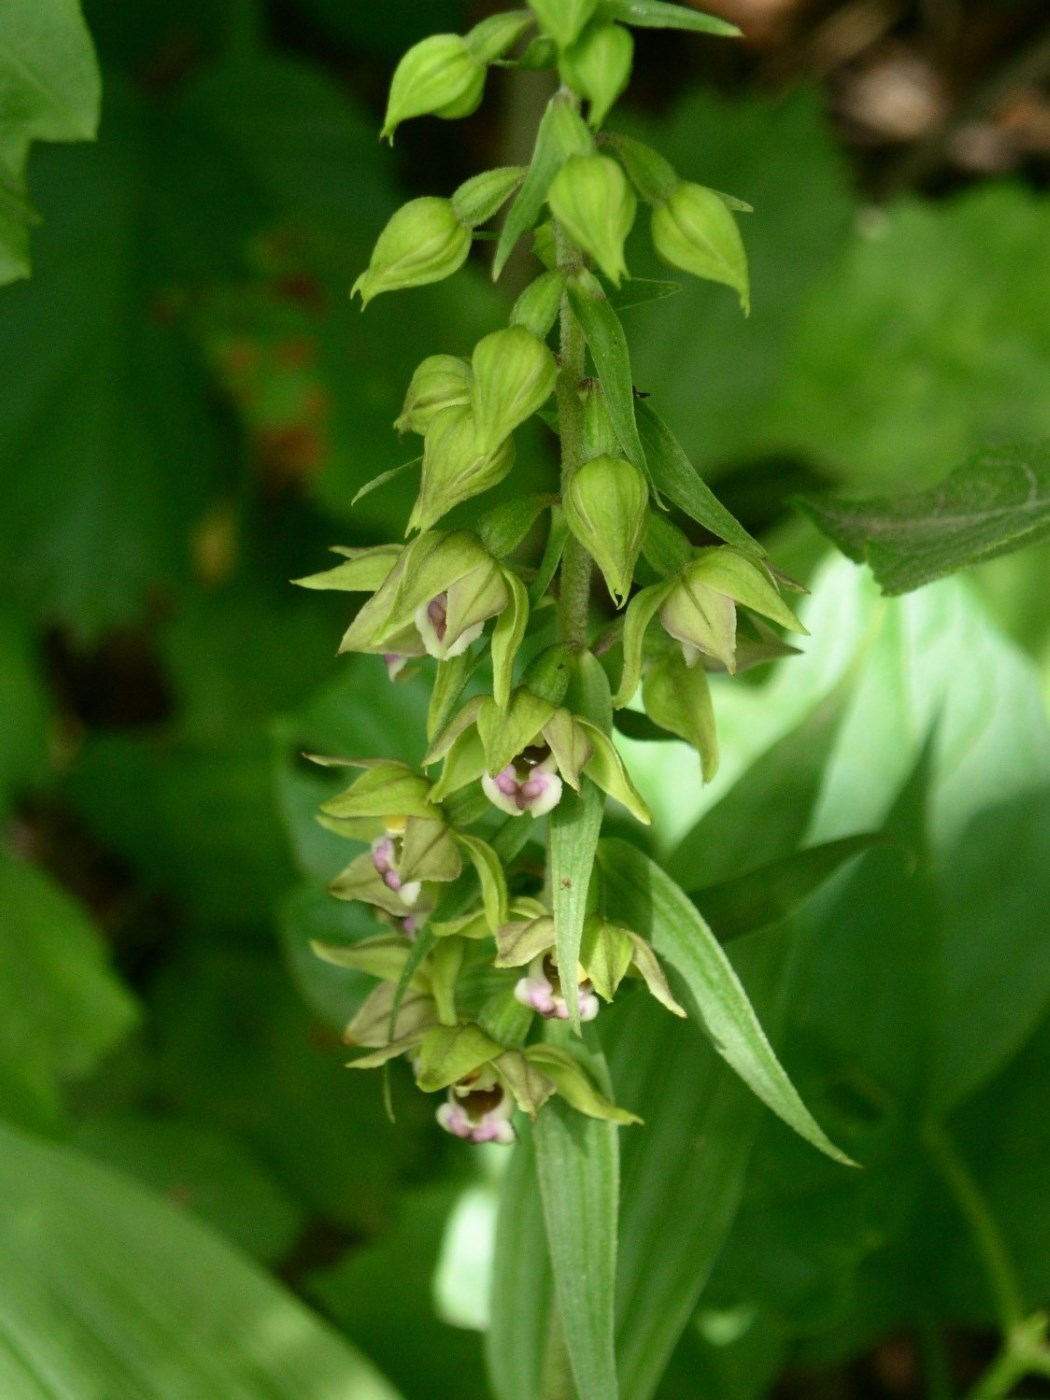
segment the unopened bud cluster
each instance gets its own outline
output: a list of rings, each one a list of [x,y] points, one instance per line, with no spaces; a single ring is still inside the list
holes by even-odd
[[[540,124],[531,166],[485,171],[450,194],[413,199],[390,218],[352,292],[362,301],[447,278],[467,261],[481,228],[507,210],[492,268],[498,276],[515,242],[531,234],[539,265],[501,327],[477,342],[427,355],[410,378],[396,430],[420,438],[419,474],[402,542],[341,550],[335,567],[297,581],[306,587],[363,595],[339,648],[372,656],[395,678],[427,667],[432,693],[421,768],[376,758],[318,760],[359,774],[320,809],[321,823],[360,848],[332,884],[333,895],[372,906],[376,935],[347,946],[319,946],[318,955],[378,979],[346,1033],[366,1069],[405,1055],[421,1090],[443,1094],[436,1118],[447,1131],[471,1142],[510,1142],[516,1111],[534,1116],[554,1093],[583,1113],[624,1123],[635,1120],[604,1094],[576,1057],[541,1033],[546,1022],[590,1023],[628,982],[640,983],[673,1014],[684,1014],[648,942],[615,918],[595,869],[581,871],[584,901],[569,937],[550,867],[564,837],[558,815],[603,793],[644,824],[650,815],[612,738],[612,711],[641,699],[652,722],[696,748],[705,777],[713,773],[718,756],[707,671],[735,671],[760,620],[800,631],[759,548],[694,544],[670,521],[623,395],[599,348],[589,374],[579,297],[589,298],[606,336],[617,317],[606,294],[629,278],[627,242],[643,202],[657,254],[676,268],[732,287],[747,308],[747,263],[729,197],[682,179],[655,151],[600,128],[630,79],[633,15],[641,24],[657,0],[530,0],[529,7],[486,19],[464,35],[435,35],[409,49],[394,72],[382,134],[390,140],[413,117],[460,118],[477,110],[493,64],[549,67],[562,81]],[[536,464],[518,459],[514,434],[537,415],[561,438],[561,492],[535,495]],[[509,478],[518,490],[496,507],[461,509]],[[541,526],[549,536],[538,567],[535,541]]]

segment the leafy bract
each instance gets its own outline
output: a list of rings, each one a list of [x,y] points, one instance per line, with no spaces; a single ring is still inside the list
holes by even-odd
[[[1050,532],[1050,443],[1041,442],[984,449],[959,467],[936,488],[898,497],[848,501],[801,499],[799,505],[845,554],[856,561],[869,564],[885,595],[906,593],[958,569],[1042,541]]]
[[[29,229],[37,217],[28,197],[25,169],[32,141],[83,141],[95,138],[99,114],[101,82],[91,40],[77,0],[4,0],[0,5],[0,31],[4,34],[0,54],[0,162],[0,284],[30,276]]]
[[[850,1159],[831,1143],[806,1109],[774,1053],[731,963],[686,895],[651,859],[621,841],[604,841],[599,848],[599,859],[608,906],[651,942],[655,949],[680,976],[687,990],[691,1013],[721,1054],[763,1102],[806,1139],[833,1159],[850,1165]]]
[[[299,1400],[307,1394],[320,1400],[396,1400],[396,1394],[377,1371],[291,1295],[263,1275],[245,1256],[175,1207],[77,1153],[47,1145],[5,1126],[0,1129],[0,1181],[6,1205],[0,1230],[0,1281],[5,1303],[0,1329],[0,1388],[10,1396],[41,1397],[67,1393],[93,1400],[116,1394],[221,1394],[235,1400]]]

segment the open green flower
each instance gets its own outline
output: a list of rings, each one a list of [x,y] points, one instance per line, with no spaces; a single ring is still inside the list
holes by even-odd
[[[513,692],[504,710],[490,697],[476,697],[468,702],[440,733],[424,759],[424,766],[444,760],[443,771],[432,792],[435,802],[481,778],[486,795],[496,806],[514,816],[528,812],[534,817],[548,813],[561,797],[563,781],[578,792],[582,776],[590,779],[647,825],[651,820],[649,810],[631,780],[612,741],[595,724],[539,696],[521,686]]]

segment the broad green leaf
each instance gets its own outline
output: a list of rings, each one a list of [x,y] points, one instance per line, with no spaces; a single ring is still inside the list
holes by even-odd
[[[32,141],[87,141],[95,138],[99,114],[101,83],[93,46],[77,0],[2,0],[0,7],[0,33],[4,34],[0,57],[0,193],[0,284],[30,276],[29,228],[38,219],[28,199],[25,169]]]
[[[306,1222],[304,1210],[284,1192],[248,1151],[232,1137],[168,1115],[122,1113],[87,1117],[77,1126],[71,1144],[112,1170],[120,1172],[187,1210],[263,1263],[278,1264],[292,1248]]]
[[[619,1130],[614,1124],[583,1116],[556,1097],[547,1103],[532,1127],[536,1165],[557,1303],[566,1348],[579,1400],[617,1400],[618,1390],[614,1350],[614,1307],[619,1189]],[[580,1055],[587,1072],[599,1079],[602,1066],[597,1057]]]
[[[122,1040],[138,1018],[135,1000],[116,975],[108,969],[100,936],[86,912],[40,870],[7,857],[0,857],[0,1066],[0,1105],[6,1118],[40,1129],[55,1129],[63,1119],[63,1090],[67,1083],[85,1077]]]
[[[649,477],[649,471],[635,415],[635,400],[630,358],[626,340],[619,318],[595,279],[591,277],[587,283],[569,282],[568,292],[572,308],[581,325],[604,392],[610,422],[626,458]]]
[[[64,1394],[96,1400],[115,1395],[220,1395],[235,1400],[396,1400],[396,1393],[371,1365],[290,1294],[264,1275],[248,1258],[178,1208],[76,1152],[44,1144],[4,1126],[0,1130],[0,1185],[6,1205],[0,1231],[0,1281],[5,1303],[0,1329],[0,1391],[30,1400]]]
[[[741,32],[736,26],[720,18],[701,13],[683,5],[668,3],[664,0],[603,0],[603,9],[607,16],[632,26],[643,28],[672,29],[730,37],[738,37]]]
[[[782,363],[780,392],[770,397],[767,423],[780,444],[816,458],[857,492],[910,490],[932,485],[988,444],[1029,441],[1050,436],[1050,405],[1041,391],[1050,356],[1050,249],[1040,235],[1047,219],[1047,196],[1000,180],[980,185],[942,201],[900,200],[865,237],[856,238],[815,289]],[[983,274],[990,265],[997,270],[993,280]]]
[[[711,1039],[713,1045],[762,1101],[804,1138],[836,1161],[851,1164],[849,1158],[831,1143],[805,1107],[778,1060],[728,959],[685,893],[656,864],[638,850],[620,841],[606,841],[599,847],[599,861],[608,906],[650,942],[668,965],[676,970],[685,984],[692,1015]]]
[[[637,418],[639,430],[653,480],[658,489],[691,518],[721,539],[757,557],[764,557],[765,551],[721,503],[700,476],[668,428],[646,402],[637,403]]]
[[[728,880],[691,891],[691,898],[721,943],[750,932],[777,924],[799,909],[843,865],[881,841],[879,834],[864,834],[807,848],[780,860],[767,863]]]
[[[983,450],[954,471],[936,488],[903,496],[841,502],[804,498],[797,503],[845,554],[858,563],[868,563],[886,596],[909,592],[951,572],[1043,540],[1050,532],[1050,443],[1042,442]]]

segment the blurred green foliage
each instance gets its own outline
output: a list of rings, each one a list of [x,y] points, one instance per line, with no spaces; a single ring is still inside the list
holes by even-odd
[[[266,34],[240,2],[96,0],[85,8],[105,74],[98,144],[34,147],[29,164],[33,277],[0,293],[0,581],[0,1102],[5,1213],[0,1229],[0,1389],[5,1395],[380,1396],[391,1393],[354,1355],[358,1345],[407,1397],[487,1394],[479,1337],[435,1320],[431,1284],[447,1212],[474,1170],[392,1070],[393,1126],[376,1083],[344,1073],[338,1033],[364,987],[311,957],[309,940],[353,941],[373,926],[322,893],[343,852],[311,819],[326,778],[297,759],[303,749],[419,758],[426,689],[416,679],[390,687],[378,659],[332,659],[345,605],[287,587],[332,545],[401,535],[407,508],[396,485],[349,509],[360,484],[411,456],[390,429],[413,366],[427,353],[464,351],[506,311],[484,268],[361,315],[345,295],[402,189],[376,142],[375,96],[398,51],[428,30],[460,24],[463,4],[287,2]],[[648,1126],[625,1130],[619,1340],[627,1400],[659,1395],[758,1400],[784,1365],[847,1362],[896,1328],[927,1336],[996,1320],[987,1273],[930,1148],[930,1131],[949,1135],[1001,1231],[1026,1308],[1050,1302],[1050,1205],[1045,1194],[1050,792],[1045,551],[992,565],[986,599],[967,581],[886,603],[844,563],[821,575],[816,532],[782,508],[796,486],[834,482],[874,495],[930,484],[984,445],[1048,433],[1047,196],[1009,183],[866,209],[812,91],[775,100],[694,92],[661,116],[632,112],[623,125],[655,136],[683,174],[746,198],[755,314],[743,322],[727,289],[704,284],[627,313],[636,379],[753,531],[769,528],[814,586],[805,656],[715,695],[726,760],[709,792],[679,746],[628,744],[678,877],[710,885],[823,840],[884,828],[894,843],[864,853],[784,922],[735,943],[733,955],[807,1101],[864,1172],[831,1165],[746,1101],[696,1034],[629,996],[603,1029],[614,1081]],[[537,1205],[517,1164],[507,1190],[490,1343],[495,1394],[525,1400],[539,1373],[549,1291]],[[514,129],[505,86],[486,128],[468,129],[495,156]],[[540,490],[551,466],[538,434],[520,449]],[[410,167],[405,179],[445,193],[447,170]],[[1029,648],[1026,656],[1001,634],[996,611]],[[659,277],[638,246],[630,270]]]

